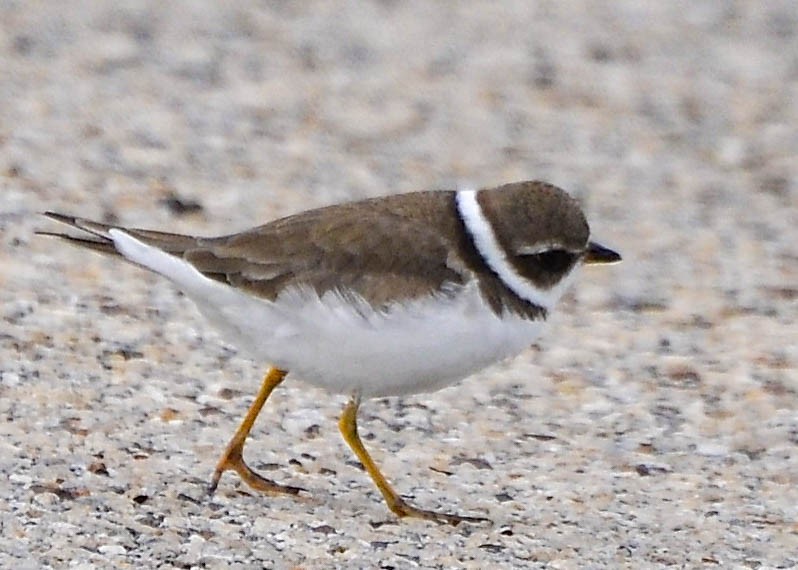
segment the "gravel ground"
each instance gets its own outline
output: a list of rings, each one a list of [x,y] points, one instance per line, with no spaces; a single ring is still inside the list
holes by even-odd
[[[782,2],[525,2],[260,2],[227,7],[218,2],[5,2],[0,2],[0,437],[0,566],[6,568],[650,568],[798,568],[798,32],[798,3]],[[494,525],[448,527],[392,517],[338,435],[335,421],[346,398],[330,397],[296,380],[280,389],[264,411],[246,451],[253,465],[309,492],[303,499],[258,496],[228,473],[212,500],[203,493],[216,460],[255,392],[265,365],[240,358],[169,284],[137,269],[32,234],[50,225],[36,214],[49,209],[204,235],[232,231],[301,209],[353,198],[462,184],[489,185],[538,177],[568,189],[583,201],[596,237],[625,255],[620,266],[586,270],[538,345],[515,360],[436,394],[366,402],[360,426],[376,457],[399,490],[420,505],[488,516]]]

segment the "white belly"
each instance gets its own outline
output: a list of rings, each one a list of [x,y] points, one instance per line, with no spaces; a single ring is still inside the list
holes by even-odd
[[[274,302],[259,299],[206,277],[185,261],[144,243],[120,230],[111,229],[109,233],[119,251],[127,258],[169,278],[194,300],[201,312],[222,332],[226,340],[248,352],[255,359],[291,372],[308,382],[338,393],[360,393],[363,397],[396,395],[434,390],[453,383],[491,364],[517,354],[530,345],[539,334],[542,323],[508,315],[500,319],[485,305],[475,285],[468,285],[446,299],[431,299],[396,306],[386,314],[370,312],[366,303],[351,305],[336,294],[327,294],[320,298],[311,291],[294,290],[282,295]]]
[[[206,299],[195,299],[201,311],[226,335],[227,339],[248,352],[253,358],[289,371],[306,381],[335,393],[359,393],[365,397],[396,395],[435,390],[454,383],[491,364],[517,354],[530,345],[539,334],[542,323],[511,316],[500,319],[484,304],[475,286],[469,286],[452,299],[425,300],[398,306],[386,314],[369,314],[367,305],[352,306],[336,294],[327,294],[321,300],[313,293],[296,291],[280,297],[275,303],[247,297],[245,311],[237,309],[231,312],[245,317],[231,319],[229,312],[209,305]]]

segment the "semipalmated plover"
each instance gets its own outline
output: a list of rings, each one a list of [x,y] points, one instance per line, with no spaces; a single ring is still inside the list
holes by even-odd
[[[289,371],[305,381],[333,392],[351,395],[339,423],[341,433],[383,495],[389,508],[400,517],[409,516],[454,524],[485,519],[431,511],[412,506],[393,490],[363,445],[357,431],[357,414],[361,399],[431,391],[448,386],[492,364],[520,353],[536,339],[545,320],[580,265],[619,262],[620,255],[589,240],[589,227],[577,202],[561,189],[542,182],[527,181],[479,190],[429,191],[383,197],[306,211],[236,234],[210,238],[121,227],[49,212],[45,215],[83,231],[81,235],[43,232],[104,253],[119,255],[173,281],[230,342],[270,366],[256,398],[216,467],[209,490],[214,491],[224,470],[234,470],[250,486],[261,491],[297,494],[299,489],[270,481],[249,468],[243,458],[244,443],[266,399]]]

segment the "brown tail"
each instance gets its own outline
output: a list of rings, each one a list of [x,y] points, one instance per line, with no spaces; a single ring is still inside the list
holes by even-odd
[[[44,212],[44,216],[84,232],[83,234],[73,235],[67,233],[43,231],[37,231],[36,234],[60,238],[71,243],[110,255],[120,255],[107,231],[113,228],[119,228],[145,243],[159,248],[170,253],[181,255],[187,250],[195,247],[200,243],[201,238],[177,234],[117,226],[101,223],[78,217],[49,212]]]

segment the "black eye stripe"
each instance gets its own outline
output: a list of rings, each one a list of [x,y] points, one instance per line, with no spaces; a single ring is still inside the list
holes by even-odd
[[[550,273],[561,273],[570,267],[576,259],[577,255],[563,249],[553,249],[538,253],[522,255],[518,256],[524,264],[532,264],[538,267],[542,271]]]

